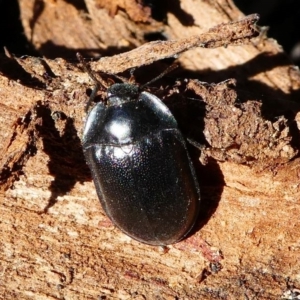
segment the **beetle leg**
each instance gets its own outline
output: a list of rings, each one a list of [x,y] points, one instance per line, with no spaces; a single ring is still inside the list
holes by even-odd
[[[100,84],[98,83],[96,83],[93,89],[88,101],[87,102],[85,106],[85,112],[88,113],[89,108],[91,104],[94,100],[96,96],[98,91],[100,88]]]
[[[189,143],[196,148],[200,149],[198,150],[204,150],[202,149],[206,148],[205,144],[202,144],[198,142],[193,139],[189,138],[186,138],[187,142]]]

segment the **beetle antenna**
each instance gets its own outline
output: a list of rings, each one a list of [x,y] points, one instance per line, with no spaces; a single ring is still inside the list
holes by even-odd
[[[134,72],[136,69],[137,68],[133,68],[129,70],[130,73],[130,77],[128,81],[130,84],[135,84],[136,81],[135,80]]]
[[[173,64],[171,65],[160,74],[151,80],[141,86],[140,89],[142,89],[147,86],[152,84],[154,82],[165,76],[166,74],[172,71],[178,67],[178,64]]]
[[[97,78],[94,71],[93,72],[89,65],[89,64],[86,63],[83,57],[80,53],[76,53],[77,58],[82,65],[82,68],[83,66],[85,72],[88,73],[88,74],[92,80],[93,80],[95,84],[99,85],[99,89],[101,85],[106,89],[108,88],[108,87],[105,81],[100,77],[100,79]]]
[[[90,67],[85,61],[83,57],[80,53],[76,53],[77,58],[81,64],[84,69],[84,71],[88,74],[95,84],[89,99],[85,107],[85,112],[87,112],[91,104],[94,100],[101,86],[105,88],[105,89],[108,87],[105,81],[100,77],[101,79],[99,80],[95,75],[95,74]]]

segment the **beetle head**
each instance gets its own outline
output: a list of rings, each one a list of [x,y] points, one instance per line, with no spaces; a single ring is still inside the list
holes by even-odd
[[[136,100],[139,94],[139,87],[136,85],[131,84],[127,83],[116,83],[112,85],[107,89],[107,97],[108,95],[107,103],[109,106],[118,105],[128,102]]]

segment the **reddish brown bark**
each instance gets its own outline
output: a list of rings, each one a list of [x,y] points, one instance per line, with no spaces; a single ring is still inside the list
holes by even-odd
[[[115,6],[102,8],[101,1],[86,0],[86,10],[70,1],[37,1],[19,0],[21,17],[25,33],[39,52],[47,58],[0,58],[0,132],[1,246],[0,254],[2,277],[0,291],[5,299],[94,299],[101,297],[112,299],[278,299],[292,286],[299,287],[299,209],[300,197],[299,180],[300,168],[298,155],[299,147],[299,71],[290,64],[276,42],[263,36],[256,37],[255,16],[227,25],[220,24],[242,19],[242,15],[230,1],[181,0],[179,6],[166,4],[165,24],[147,17],[148,8],[135,1],[111,1]],[[163,249],[141,244],[124,235],[109,222],[100,206],[83,157],[80,143],[87,92],[94,85],[74,57],[78,50],[84,55],[102,54],[103,58],[90,64],[94,70],[115,73],[134,67],[146,66],[135,71],[137,82],[145,82],[157,74],[167,65],[158,60],[179,54],[177,71],[161,81],[151,91],[163,99],[172,110],[186,136],[201,144],[201,152],[190,147],[201,187],[202,205],[198,224],[189,239]],[[163,32],[168,41],[145,44],[145,33]],[[68,59],[50,59],[67,54]]]

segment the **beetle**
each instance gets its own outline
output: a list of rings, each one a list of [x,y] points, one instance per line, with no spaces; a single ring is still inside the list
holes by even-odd
[[[92,108],[88,114],[83,132],[82,145],[85,158],[90,169],[97,193],[105,213],[117,227],[127,235],[140,242],[152,245],[166,245],[175,243],[187,236],[194,224],[198,215],[200,202],[200,191],[194,168],[188,152],[184,138],[173,115],[166,105],[157,97],[135,84],[124,83],[114,83],[106,89],[106,103],[99,102]],[[77,55],[79,60],[92,79],[97,83],[91,97],[94,97],[101,84],[81,56]]]

